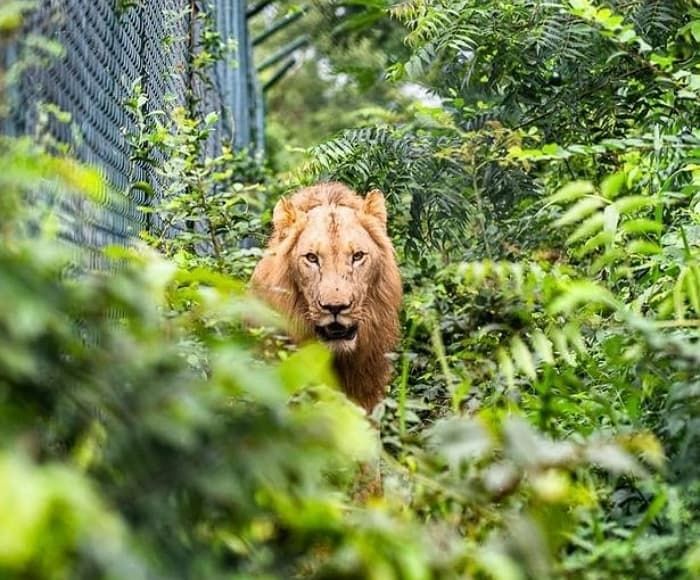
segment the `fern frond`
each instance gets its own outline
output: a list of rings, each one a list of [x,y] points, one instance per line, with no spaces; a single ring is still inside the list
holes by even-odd
[[[427,241],[439,247],[459,239],[463,240],[470,223],[473,204],[468,194],[470,180],[461,167],[434,153],[448,147],[457,137],[436,136],[428,133],[403,132],[399,129],[388,127],[376,127],[345,131],[337,138],[314,148],[309,153],[309,162],[302,172],[313,179],[336,179],[351,184],[361,192],[378,186],[386,194],[397,218],[393,223],[402,224],[410,234],[409,243]],[[457,214],[461,220],[453,219]]]
[[[455,284],[453,299],[470,295],[474,301],[474,294],[496,295],[511,308],[528,313],[528,317],[514,325],[507,321],[509,314],[502,312],[503,321],[493,321],[485,327],[498,334],[493,355],[498,362],[497,370],[511,387],[519,376],[531,381],[537,380],[545,368],[576,366],[580,358],[587,355],[588,348],[585,328],[593,324],[601,311],[617,308],[615,301],[603,287],[577,278],[574,270],[563,266],[546,269],[536,262],[479,261],[462,263],[444,271],[437,282]],[[479,333],[490,332],[480,328]]]
[[[533,46],[535,53],[541,58],[550,62],[573,61],[587,61],[595,56],[591,54],[590,47],[592,28],[586,23],[575,19],[567,14],[557,12],[546,17],[542,22],[533,37]]]
[[[630,21],[634,23],[636,29],[641,36],[653,46],[661,46],[665,44],[673,30],[677,28],[687,14],[687,9],[673,1],[665,0],[623,0],[617,3],[618,9],[629,16]]]

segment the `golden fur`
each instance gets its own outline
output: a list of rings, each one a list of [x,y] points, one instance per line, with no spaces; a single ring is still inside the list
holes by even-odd
[[[386,231],[386,212],[383,194],[375,189],[363,199],[341,183],[324,183],[299,190],[291,197],[280,200],[273,211],[273,232],[264,255],[252,275],[253,290],[292,321],[292,339],[299,342],[317,335],[333,350],[335,366],[345,393],[369,412],[382,399],[391,373],[391,365],[386,356],[396,345],[399,327],[398,314],[402,293],[400,276],[391,242]]]

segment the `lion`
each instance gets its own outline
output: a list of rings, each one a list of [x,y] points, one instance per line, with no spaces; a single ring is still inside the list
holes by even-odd
[[[393,247],[387,233],[387,213],[383,194],[375,189],[363,198],[341,183],[329,182],[301,189],[289,198],[282,198],[273,210],[273,232],[263,257],[254,270],[251,281],[253,291],[291,321],[291,340],[301,342],[316,337],[328,346],[333,354],[334,365],[344,391],[348,397],[369,412],[383,399],[392,371],[387,355],[395,348],[399,334],[399,309],[402,298],[402,285]]]

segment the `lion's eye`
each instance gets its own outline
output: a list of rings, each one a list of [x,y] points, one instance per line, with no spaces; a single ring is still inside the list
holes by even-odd
[[[358,262],[362,260],[366,254],[364,253],[366,252],[359,251],[357,252],[355,252],[352,257],[353,262]]]
[[[314,264],[318,263],[318,256],[315,254],[310,252],[310,253],[305,254],[304,257],[307,261]]]

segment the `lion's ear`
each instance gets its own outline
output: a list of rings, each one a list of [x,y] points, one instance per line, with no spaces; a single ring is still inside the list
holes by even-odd
[[[275,231],[282,232],[292,226],[297,221],[297,212],[291,201],[287,198],[281,198],[274,207],[273,214],[273,223]]]
[[[384,195],[380,190],[375,189],[366,194],[363,204],[362,212],[366,214],[373,216],[381,222],[384,227],[386,227],[387,219],[387,215]]]

